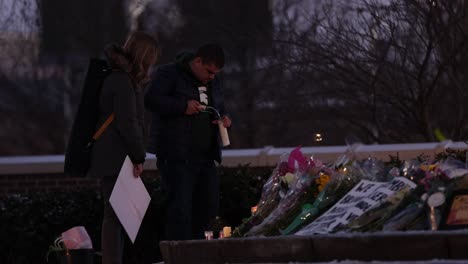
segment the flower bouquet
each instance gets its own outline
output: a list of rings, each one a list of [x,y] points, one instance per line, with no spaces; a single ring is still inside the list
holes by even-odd
[[[425,201],[422,199],[415,201],[411,202],[402,209],[395,214],[384,223],[382,229],[384,231],[393,231],[414,230],[425,229],[426,225],[422,219],[425,218],[424,209],[425,209],[424,205]]]
[[[397,230],[402,228],[407,224],[412,224],[420,215],[423,210],[422,204],[420,200],[421,192],[421,188],[416,184],[418,180],[422,178],[421,168],[420,162],[416,160],[413,160],[404,162],[401,168],[392,168],[386,173],[378,172],[380,175],[376,175],[375,179],[387,181],[391,184],[394,180],[402,176],[412,182],[406,182],[404,187],[398,190],[394,188],[392,193],[386,193],[387,197],[381,202],[373,206],[367,211],[347,224],[336,229],[335,232],[342,231],[348,231],[352,232],[357,231],[375,231],[384,229],[384,225],[387,230]],[[404,214],[399,214],[400,211],[404,211]],[[402,171],[405,175],[400,175]],[[385,178],[382,175],[387,175]]]
[[[350,150],[345,154],[338,158],[335,165],[331,166],[335,169],[328,169],[326,174],[321,171],[319,178],[319,190],[320,192],[313,204],[308,203],[303,205],[302,210],[298,216],[283,230],[281,230],[281,234],[286,235],[292,234],[300,229],[314,220],[327,210],[346,194],[357,183],[361,177],[361,174],[364,174],[360,164],[356,168],[357,162],[351,162],[353,154],[354,154],[351,147]],[[320,186],[320,183],[324,183],[324,181],[320,179],[325,175],[327,180],[324,188]],[[374,167],[375,163],[367,163],[369,169]],[[328,182],[330,178],[331,174],[332,181]]]
[[[389,218],[403,207],[406,203],[408,197],[411,193],[415,186],[406,185],[402,188],[391,195],[382,202],[375,205],[370,209],[358,217],[352,220],[348,223],[335,229],[334,232],[344,231],[347,232],[369,232],[381,230],[383,225]]]
[[[274,210],[278,204],[280,199],[280,177],[283,165],[284,162],[281,162],[285,157],[281,157],[280,162],[273,171],[270,177],[263,186],[262,191],[261,197],[256,209],[249,218],[245,219],[241,225],[235,228],[232,234],[233,237],[241,237],[254,226],[262,222],[264,218],[268,216],[270,212]]]
[[[339,229],[341,230],[350,231],[362,231],[360,232],[383,230],[387,231],[394,230],[422,229],[430,225],[433,230],[438,229],[445,198],[453,190],[454,178],[466,175],[468,171],[464,169],[464,165],[458,161],[448,158],[447,160],[434,163],[426,162],[421,163],[415,160],[405,161],[401,170],[405,177],[416,183],[415,185],[409,184],[389,197],[382,203],[373,207],[362,215]],[[426,224],[422,223],[425,216],[424,211],[428,212]]]
[[[317,195],[319,186],[315,181],[319,172],[324,166],[320,161],[309,159],[307,158],[301,153],[300,148],[297,148],[292,151],[288,159],[288,172],[280,178],[284,186],[281,189],[282,198],[276,208],[259,224],[253,227],[246,235],[251,236],[265,235],[269,236],[274,235],[280,235],[280,228],[285,228],[300,211],[303,204],[313,201]]]
[[[402,176],[407,178],[418,184],[412,199],[406,207],[397,213],[384,224],[383,230],[413,230],[428,229],[437,230],[440,222],[442,211],[444,210],[446,197],[452,192],[456,181],[454,179],[467,173],[463,164],[459,161],[454,159],[450,156],[446,156],[444,160],[430,161],[410,160],[404,162],[401,171]]]
[[[448,156],[445,160],[441,160],[429,166],[420,166],[424,176],[419,182],[424,188],[426,192],[424,195],[426,199],[425,207],[427,222],[431,230],[438,230],[441,225],[443,212],[447,210],[447,202],[446,204],[447,197],[450,197],[454,191],[460,188],[467,179],[468,171],[465,167],[465,164],[455,158]]]
[[[346,190],[348,192],[335,200],[337,202],[327,211],[322,215],[296,233],[298,235],[310,235],[318,233],[329,233],[340,229],[347,228],[348,224],[371,209],[376,207],[402,189],[408,185],[413,189],[416,185],[406,178],[400,177],[395,178],[387,172],[383,163],[375,158],[369,158],[361,161],[354,161],[352,167],[352,171],[356,181],[361,180],[355,186]],[[390,182],[377,182],[378,179],[382,179],[393,178]]]
[[[358,181],[356,176],[351,173],[351,167],[347,165],[338,167],[334,170],[328,170],[328,174],[324,171],[320,172],[318,182],[319,190],[320,192],[312,204],[311,203],[307,203],[302,206],[302,211],[295,218],[285,229],[281,230],[281,234],[286,235],[292,234],[311,222],[321,215],[325,211],[328,209],[346,194]],[[326,183],[325,187],[322,183]],[[328,179],[333,178],[332,181]],[[332,178],[328,175],[332,175]]]

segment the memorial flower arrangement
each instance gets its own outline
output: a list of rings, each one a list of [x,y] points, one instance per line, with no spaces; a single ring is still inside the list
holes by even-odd
[[[315,178],[309,175],[314,175],[319,172],[317,168],[324,165],[320,161],[314,160],[304,156],[298,147],[286,155],[282,155],[278,164],[272,174],[263,187],[260,200],[252,214],[248,219],[244,220],[242,224],[234,230],[234,236],[252,235],[256,229],[248,233],[254,226],[270,226],[271,219],[280,212],[277,208],[279,207],[283,208],[289,206],[301,204],[295,200],[300,193],[302,199],[312,199],[318,192],[316,191],[310,195],[312,190],[308,191],[306,189],[311,186]],[[269,216],[269,220],[263,221]]]
[[[233,233],[233,237],[237,237],[244,236],[252,227],[261,223],[277,206],[280,200],[281,200],[280,189],[282,185],[281,182],[281,177],[286,176],[290,169],[289,169],[287,160],[289,155],[282,155],[279,162],[276,167],[273,171],[270,177],[263,186],[262,191],[261,197],[257,205],[254,207],[255,209],[250,217],[244,220],[242,224],[234,229]]]
[[[389,219],[383,224],[382,231],[412,230],[435,229],[439,228],[441,212],[444,208],[439,206],[445,204],[445,198],[450,195],[455,189],[468,187],[468,185],[463,184],[468,181],[466,166],[452,155],[438,155],[441,159],[431,162],[422,162],[415,160],[405,161],[401,169],[401,175],[413,181],[419,185],[408,199],[404,207],[399,210]],[[434,207],[434,196],[437,203],[442,203],[439,205],[435,204],[438,208],[431,211],[431,207]],[[432,197],[430,201],[428,197]]]
[[[302,207],[301,213],[294,218],[294,219],[285,229],[281,230],[281,234],[286,235],[292,234],[296,231],[313,221],[325,211],[328,209],[346,194],[357,182],[357,177],[351,172],[352,170],[348,164],[343,166],[336,167],[334,171],[330,170],[327,172],[320,172],[319,180],[317,180],[321,183],[325,181],[320,179],[322,177],[326,179],[327,184],[323,187],[319,185],[319,190],[321,190],[316,199],[311,203],[305,203]],[[331,177],[327,174],[333,175]]]
[[[468,166],[453,155],[438,156],[437,160],[425,160],[421,158],[401,162],[392,166],[372,157],[362,160],[353,160],[347,155],[339,162],[327,165],[307,157],[300,153],[300,149],[296,149],[287,156],[282,157],[270,180],[265,184],[257,213],[250,217],[247,222],[240,226],[243,236],[299,235],[308,235],[320,233],[392,231],[403,230],[435,230],[440,228],[442,215],[446,208],[446,198],[451,196],[454,190],[468,187]],[[276,189],[271,188],[274,179]],[[267,204],[269,200],[275,202]]]
[[[320,178],[320,171],[325,168],[324,164],[318,160],[314,160],[303,155],[299,148],[295,148],[290,154],[288,158],[288,168],[287,173],[282,176],[281,180],[283,184],[280,193],[282,197],[277,207],[259,224],[251,228],[246,234],[247,236],[264,235],[280,235],[280,229],[285,228],[301,210],[303,204],[313,202],[319,193],[319,188],[323,188],[327,181],[327,177],[324,173]]]

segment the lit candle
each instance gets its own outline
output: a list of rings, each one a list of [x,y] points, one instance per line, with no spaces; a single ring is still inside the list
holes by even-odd
[[[251,214],[254,215],[256,213],[258,206],[255,206],[251,207]]]
[[[231,235],[231,228],[230,226],[227,226],[223,227],[223,232],[224,238],[230,237]]]
[[[205,231],[205,239],[208,240],[212,240],[213,238],[213,231]]]

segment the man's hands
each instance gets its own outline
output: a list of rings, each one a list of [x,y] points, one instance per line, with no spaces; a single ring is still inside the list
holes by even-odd
[[[229,128],[231,126],[232,122],[230,118],[227,116],[225,114],[222,118],[222,120],[214,120],[213,123],[216,124],[217,124],[222,121],[224,127]]]
[[[133,173],[135,178],[136,178],[140,177],[143,171],[143,164],[141,163],[139,164],[134,164],[134,168]]]
[[[187,115],[191,115],[198,114],[200,111],[205,109],[205,106],[200,104],[201,103],[195,100],[189,100],[187,103],[187,107],[185,113]]]
[[[200,111],[205,110],[206,106],[201,104],[196,100],[189,100],[187,103],[187,107],[185,113],[187,115],[191,115],[198,114]],[[230,127],[232,123],[231,119],[228,116],[224,115],[221,120],[216,120],[213,121],[214,124],[218,124],[221,121],[222,121],[224,127],[228,128]]]

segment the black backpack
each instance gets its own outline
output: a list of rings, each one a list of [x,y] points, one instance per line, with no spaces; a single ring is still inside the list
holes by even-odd
[[[90,161],[91,148],[94,141],[93,136],[95,133],[98,120],[100,93],[105,79],[112,71],[108,65],[107,61],[100,59],[91,58],[89,64],[77,112],[72,127],[65,154],[64,169],[64,174],[75,177],[84,177],[89,169]]]

